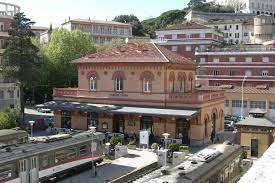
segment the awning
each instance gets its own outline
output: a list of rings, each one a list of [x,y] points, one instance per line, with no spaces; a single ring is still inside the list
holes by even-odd
[[[84,112],[107,112],[117,114],[138,114],[142,115],[159,116],[173,116],[186,117],[190,117],[196,115],[198,112],[198,110],[173,109],[165,108],[157,108],[139,107],[135,106],[135,107],[130,106],[112,105],[104,104],[82,103],[77,102],[61,101],[50,101],[52,102],[47,102],[43,104],[45,108],[48,108],[54,110],[68,110],[66,111],[78,110]]]
[[[151,115],[156,116],[154,115],[167,116],[175,116],[190,117],[196,114],[199,111],[193,110],[186,110],[174,109],[170,109],[150,108],[132,107],[122,107],[122,108],[114,110],[112,111],[115,113],[125,113],[136,114]]]

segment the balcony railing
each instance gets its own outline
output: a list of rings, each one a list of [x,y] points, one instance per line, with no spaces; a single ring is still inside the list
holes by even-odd
[[[200,104],[208,102],[215,100],[223,99],[224,97],[224,92],[222,91],[197,91],[193,93],[173,93],[169,94],[169,102],[176,103],[193,104]]]
[[[164,96],[167,95],[166,100],[167,103],[184,104],[201,104],[216,100],[224,99],[224,95],[223,91],[195,91],[191,93],[183,93],[155,94],[144,96],[142,93],[127,93],[127,92],[114,95],[114,92],[91,92],[87,90],[80,90],[76,88],[56,88],[53,93],[54,97],[60,97],[64,98],[77,97],[95,99],[103,98],[107,100],[111,100],[119,98],[136,100],[138,98],[143,100],[146,96],[148,101],[153,100],[155,99],[157,94],[158,99],[163,98],[164,100]]]

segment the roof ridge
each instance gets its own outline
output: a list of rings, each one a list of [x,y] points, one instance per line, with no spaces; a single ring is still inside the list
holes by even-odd
[[[171,62],[170,61],[161,50],[157,47],[155,43],[149,43],[151,44],[155,45],[154,46],[165,59],[167,62]]]

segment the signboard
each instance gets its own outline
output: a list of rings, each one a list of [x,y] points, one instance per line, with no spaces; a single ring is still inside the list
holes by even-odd
[[[151,132],[144,130],[146,131],[140,131],[140,145],[147,145],[148,148],[149,144],[149,133]]]

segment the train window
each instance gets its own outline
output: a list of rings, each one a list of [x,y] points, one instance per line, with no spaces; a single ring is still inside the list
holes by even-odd
[[[65,151],[63,150],[59,151],[58,150],[55,154],[55,163],[59,163],[65,161]]]
[[[20,172],[25,172],[26,170],[26,162],[27,164],[26,159],[24,159],[19,161],[19,166]]]
[[[76,148],[75,147],[71,147],[67,149],[66,148],[67,159],[72,159],[76,158],[77,154]]]
[[[48,164],[49,157],[48,159],[48,155],[43,155],[43,157],[42,155],[40,159],[42,159],[40,161],[41,167],[45,167],[48,166],[49,162]]]
[[[80,155],[83,155],[88,154],[89,151],[87,150],[89,149],[87,144],[82,144],[84,145],[81,145],[79,149]]]
[[[9,180],[12,176],[12,165],[8,165],[2,166],[1,164],[0,169],[0,180],[4,181],[4,182]]]

